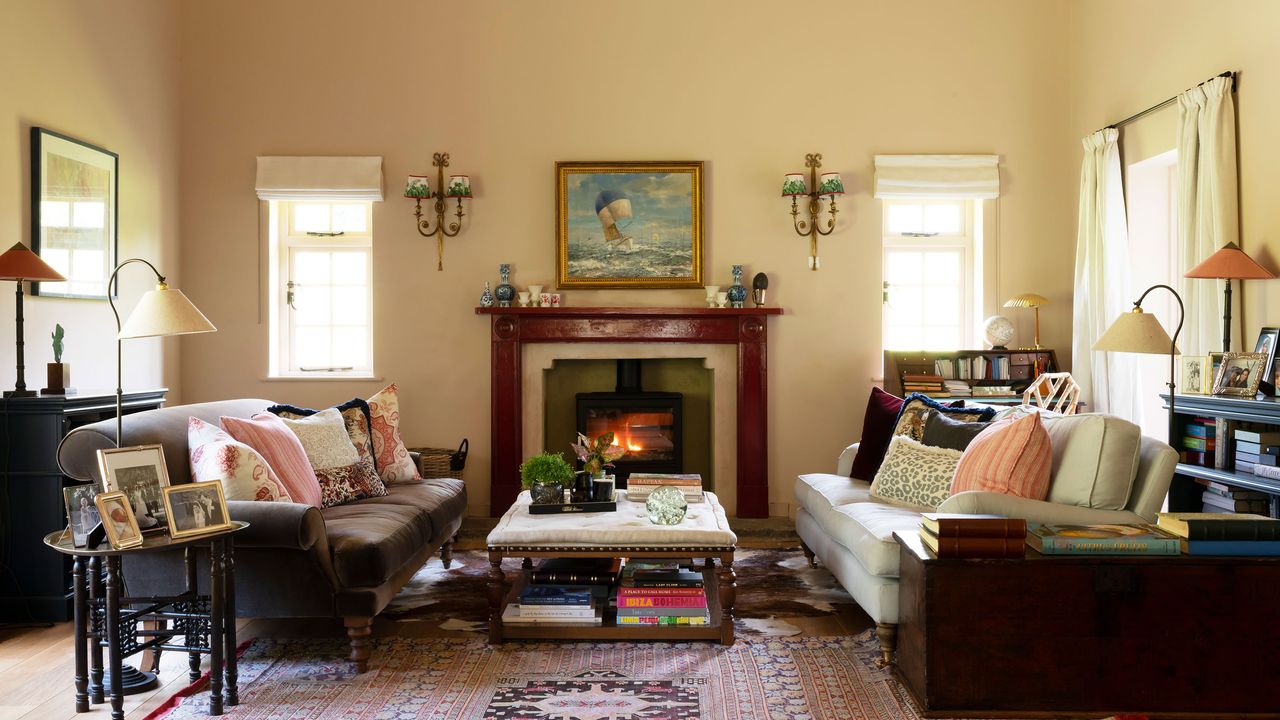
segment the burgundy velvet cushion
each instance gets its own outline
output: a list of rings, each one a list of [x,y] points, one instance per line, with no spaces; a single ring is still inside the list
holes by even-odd
[[[851,468],[850,477],[870,481],[875,477],[883,460],[905,400],[881,389],[873,386],[867,405],[859,447]],[[950,403],[950,407],[964,407],[964,400],[960,400]]]

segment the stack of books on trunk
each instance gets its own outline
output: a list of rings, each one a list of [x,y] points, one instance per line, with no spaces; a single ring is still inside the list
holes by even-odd
[[[1186,425],[1184,432],[1181,462],[1188,464],[1210,467],[1214,467],[1214,457],[1216,446],[1216,421],[1212,418],[1203,418],[1197,417]]]
[[[664,486],[672,486],[679,489],[688,503],[702,502],[704,498],[703,493],[702,480],[699,474],[641,473],[631,473],[628,478],[626,487],[627,499],[633,502],[645,502],[652,491],[658,487]]]
[[[1260,515],[1247,514],[1193,513],[1159,513],[1158,526],[1179,537],[1183,553],[1191,555],[1252,556],[1280,556],[1280,520]]]
[[[1043,555],[1180,555],[1181,547],[1178,537],[1153,525],[1143,524],[1061,524],[1053,525],[1043,524],[1031,527],[1026,537],[1027,544]]]
[[[617,625],[708,625],[710,621],[702,573],[675,562],[659,562],[631,561],[623,570],[622,581],[617,593]]]
[[[925,513],[922,517],[919,533],[924,544],[939,558],[994,558],[1007,557],[1020,558],[1024,556],[1027,527],[1025,520],[993,515],[973,515],[934,513]]]
[[[904,394],[921,393],[933,397],[949,397],[943,376],[936,374],[926,374],[902,372],[901,377]]]
[[[1266,471],[1259,473],[1257,467],[1276,467],[1280,458],[1280,432],[1266,431],[1237,430],[1234,434],[1235,468],[1239,472],[1251,472],[1255,474],[1266,475]]]
[[[503,614],[503,622],[517,624],[542,623],[553,623],[587,625],[602,625],[603,608],[608,598],[602,602],[597,597],[591,586],[557,585],[545,585],[531,584],[524,588],[517,603],[509,604]]]
[[[1201,495],[1203,513],[1264,513],[1268,511],[1269,497],[1266,493],[1235,488],[1221,483],[1206,481],[1204,490]]]

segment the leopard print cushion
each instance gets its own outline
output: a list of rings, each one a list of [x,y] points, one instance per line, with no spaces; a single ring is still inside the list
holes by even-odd
[[[872,483],[870,491],[871,496],[891,504],[924,512],[932,511],[949,497],[952,480],[958,463],[963,453],[956,450],[926,446],[903,434],[892,439],[884,460]]]

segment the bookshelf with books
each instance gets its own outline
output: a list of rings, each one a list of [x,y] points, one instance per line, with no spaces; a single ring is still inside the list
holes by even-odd
[[[1169,494],[1169,509],[1173,512],[1238,512],[1280,517],[1280,429],[1280,399],[1262,396],[1255,399],[1180,393],[1177,397],[1174,447],[1179,451],[1180,459]],[[1163,393],[1162,398],[1167,409],[1169,396]]]
[[[903,396],[918,391],[937,398],[971,398],[976,401],[999,404],[1020,402],[1022,392],[1034,378],[1045,372],[1057,372],[1059,368],[1055,352],[1050,349],[1010,349],[996,350],[909,351],[887,350],[884,357],[884,387],[886,391]]]

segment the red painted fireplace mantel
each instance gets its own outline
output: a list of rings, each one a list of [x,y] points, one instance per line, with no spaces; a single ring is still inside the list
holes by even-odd
[[[737,345],[737,516],[760,519],[768,516],[767,357],[767,316],[781,314],[783,309],[774,307],[732,309],[643,307],[549,308],[489,307],[476,309],[477,314],[491,316],[491,442],[492,452],[491,515],[501,516],[520,492],[519,467],[522,461],[522,347],[523,343],[645,342],[727,344]]]

